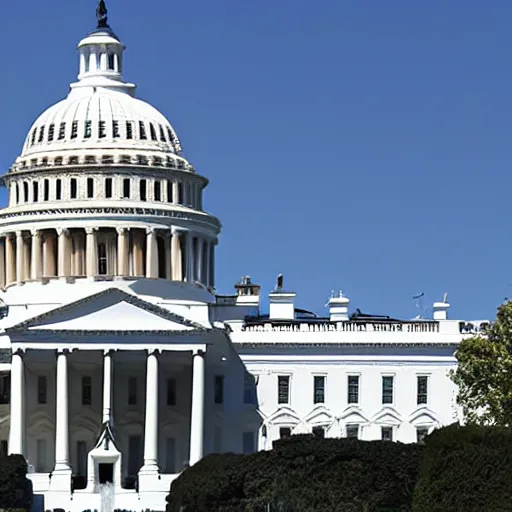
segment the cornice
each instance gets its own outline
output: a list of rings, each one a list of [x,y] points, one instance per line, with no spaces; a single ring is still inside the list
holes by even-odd
[[[385,348],[389,347],[396,348],[446,348],[457,349],[459,343],[437,342],[408,342],[404,343],[396,342],[349,342],[319,343],[296,343],[290,342],[286,343],[274,342],[265,342],[261,343],[253,342],[232,342],[234,347],[240,349],[275,349],[279,348],[294,349],[307,348],[305,349],[320,348],[324,349],[335,348]]]

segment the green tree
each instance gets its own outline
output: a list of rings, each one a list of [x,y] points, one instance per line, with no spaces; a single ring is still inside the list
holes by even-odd
[[[465,417],[468,423],[484,425],[512,426],[512,302],[508,300],[498,308],[496,320],[481,334],[468,337],[459,344],[456,353],[458,364],[457,370],[451,370],[451,378],[459,388],[457,400],[458,404],[462,406]]]

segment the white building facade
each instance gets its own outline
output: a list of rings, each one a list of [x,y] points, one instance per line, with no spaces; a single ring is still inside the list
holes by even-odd
[[[455,366],[454,352],[459,341],[479,324],[449,320],[447,299],[433,305],[433,319],[406,321],[349,311],[349,299],[340,293],[329,300],[329,314],[323,319],[295,307],[295,293],[284,288],[282,276],[270,296],[270,314],[260,312],[260,288],[244,276],[233,295],[218,295],[215,290],[215,252],[221,228],[219,220],[203,209],[202,195],[208,183],[182,155],[179,139],[168,120],[149,104],[136,98],[134,85],[123,81],[123,45],[108,25],[104,5],[100,1],[97,29],[79,43],[79,75],[66,98],[45,111],[31,127],[20,155],[2,179],[10,200],[0,215],[0,451],[26,456],[38,509],[101,510],[101,487],[110,482],[115,488],[115,508],[131,510],[164,510],[172,479],[210,452],[249,452],[271,448],[273,440],[292,434],[311,432],[320,436],[416,442],[435,428],[457,421],[456,390],[447,373]]]

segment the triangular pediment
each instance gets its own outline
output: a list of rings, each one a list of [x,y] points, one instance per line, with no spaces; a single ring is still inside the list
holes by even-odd
[[[402,423],[402,419],[400,415],[397,410],[392,407],[385,407],[374,416],[373,421],[375,423],[389,425],[398,425]]]
[[[311,424],[322,425],[330,424],[333,419],[332,415],[329,411],[325,406],[318,406],[311,411],[305,418],[307,422]]]
[[[429,409],[425,405],[415,410],[409,417],[410,423],[416,426],[427,425],[438,424],[438,421],[434,412]]]
[[[275,412],[269,419],[269,422],[273,424],[290,425],[295,425],[299,423],[300,419],[296,413],[291,409],[287,407],[283,407]]]
[[[356,406],[349,406],[344,410],[340,416],[340,419],[344,420],[347,423],[367,423],[369,422],[368,418],[364,415],[362,410]]]
[[[81,299],[32,318],[14,326],[8,329],[7,333],[23,331],[107,331],[181,331],[204,330],[204,327],[170,311],[138,298],[117,288],[110,288],[99,293]]]

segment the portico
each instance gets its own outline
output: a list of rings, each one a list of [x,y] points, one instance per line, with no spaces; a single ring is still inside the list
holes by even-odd
[[[20,324],[9,330],[13,348],[9,453],[22,453],[36,469],[35,491],[70,493],[72,485],[75,492],[98,493],[100,463],[104,460],[112,461],[113,483],[118,490],[136,487],[140,493],[167,491],[173,475],[202,458],[204,451],[205,363],[209,347],[214,341],[214,331],[114,288]],[[105,311],[125,309],[122,325],[100,330],[84,330],[83,321],[98,326]],[[34,429],[38,424],[41,429],[29,445],[25,443],[27,428]],[[146,316],[145,330],[132,331],[133,324],[141,324],[140,311]],[[45,482],[39,472],[49,473]],[[23,384],[30,380],[30,387]]]

